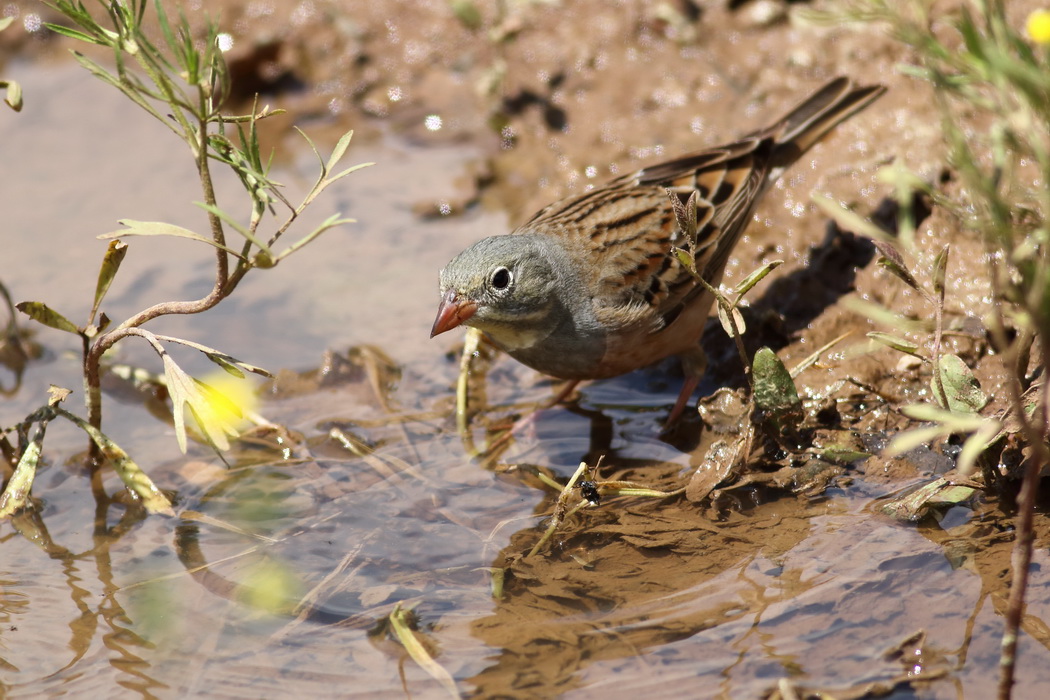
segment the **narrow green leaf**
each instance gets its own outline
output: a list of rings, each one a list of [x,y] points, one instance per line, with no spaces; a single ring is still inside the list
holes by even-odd
[[[604,495],[606,488],[610,496],[624,496],[652,498],[665,498],[673,494],[671,492],[658,490],[638,485],[628,485],[618,486],[615,484],[629,484],[632,482],[601,482],[600,487]],[[607,484],[613,484],[608,487]]]
[[[943,300],[945,291],[946,269],[948,261],[950,245],[946,244],[938,254],[934,261],[933,272],[933,284],[935,293]]]
[[[133,102],[163,124],[181,138],[185,138],[175,122],[161,114],[143,95],[148,95],[156,99],[162,99],[162,96],[153,91],[146,90],[133,74],[126,74],[119,78],[111,74],[100,65],[89,59],[84,55],[74,51],[74,59],[95,76],[117,89]],[[118,58],[123,58],[123,53],[118,50],[115,54]]]
[[[972,414],[957,413],[926,403],[904,405],[900,411],[905,415],[915,420],[938,423],[943,425],[950,432],[970,432],[978,429],[986,419]]]
[[[824,195],[816,193],[811,195],[811,200],[843,230],[866,236],[874,240],[888,241],[893,238],[880,228],[866,219],[847,209],[837,202]]]
[[[169,515],[174,515],[171,502],[128,454],[118,445],[103,433],[83,419],[61,408],[56,408],[58,413],[74,423],[89,435],[102,452],[105,458],[110,461],[126,487],[140,498],[143,506],[148,512]]]
[[[361,169],[373,166],[375,162],[368,162],[362,163],[350,167],[327,179],[324,186],[326,186],[348,175]]]
[[[919,346],[911,342],[893,335],[881,332],[870,332],[865,335],[877,342],[898,351],[921,359],[926,360],[919,352]]]
[[[323,222],[316,228],[308,234],[285,250],[280,253],[274,264],[287,257],[329,230],[348,223],[356,223],[357,219],[342,218],[337,214],[331,216]]]
[[[257,238],[254,234],[241,224],[231,215],[217,207],[203,202],[194,202],[194,204],[209,213],[217,217],[232,227],[246,239],[260,250],[260,252],[272,259],[274,255],[267,245]]]
[[[272,378],[274,376],[265,369],[240,361],[224,353],[216,352],[205,352],[208,359],[221,367],[230,374],[239,378],[244,378],[244,374],[242,370],[266,377]]]
[[[109,240],[123,237],[136,236],[167,236],[183,238],[204,243],[229,253],[240,259],[244,259],[238,252],[226,246],[218,244],[214,240],[178,226],[162,222],[150,222],[125,219],[118,222],[127,228],[100,235],[96,238],[103,240]]]
[[[16,308],[27,315],[34,320],[46,326],[74,334],[79,335],[81,330],[74,324],[56,311],[55,311],[42,302],[30,302],[17,303]]]
[[[99,271],[93,306],[89,315],[89,323],[93,322],[100,305],[108,291],[115,276],[127,252],[127,245],[120,240],[113,240],[109,244]]]
[[[92,74],[125,93],[125,88],[117,77],[112,74],[97,63],[78,52],[74,51],[73,56],[78,63]]]
[[[848,331],[833,339],[820,348],[813,352],[792,369],[790,373],[792,378],[796,378],[807,369],[816,363],[823,354],[853,333],[853,331]]]
[[[326,163],[320,154],[315,144],[305,132],[297,126],[292,126],[306,141],[310,147],[318,161],[320,167],[320,171],[316,180],[310,190],[310,194],[315,194],[320,191],[328,173]]]
[[[906,430],[895,436],[883,452],[884,456],[891,457],[898,456],[915,448],[928,443],[939,438],[951,435],[953,431],[940,424]]]
[[[11,25],[14,20],[14,16],[8,16],[0,19],[0,31],[4,31],[6,29]]]
[[[784,263],[782,260],[775,260],[767,263],[751,273],[734,288],[738,301],[749,291],[762,280],[772,271]]]
[[[54,33],[87,43],[98,45],[109,45],[108,43],[96,37],[83,32],[60,25],[49,23],[45,23],[45,27]]]
[[[343,157],[350,144],[354,132],[351,130],[343,134],[337,142],[327,162],[324,166],[325,173],[333,171]]]
[[[901,254],[892,244],[886,241],[873,239],[873,243],[881,256],[878,263],[900,279],[907,285],[916,290],[920,290],[920,286],[912,274],[908,269]]]
[[[957,459],[957,469],[964,475],[972,474],[975,469],[976,462],[980,455],[985,452],[998,435],[1002,427],[998,421],[989,419],[976,431],[966,439]]]
[[[234,364],[229,362],[222,355],[208,354],[207,358],[222,368],[226,372],[239,379],[244,379],[246,375]]]
[[[977,27],[973,18],[966,6],[960,7],[960,18],[956,24],[957,28],[964,40],[966,48],[973,58],[980,64],[986,63],[988,59],[985,53],[984,47],[985,41]]]
[[[845,307],[851,311],[882,325],[890,327],[900,331],[929,331],[933,329],[933,321],[929,319],[913,319],[900,315],[881,305],[867,301],[856,296],[851,295],[845,297],[842,302]]]
[[[155,0],[155,7],[157,15],[157,22],[161,29],[162,36],[170,51],[177,56],[181,53],[181,45],[172,29],[167,13],[162,4],[159,0]]]
[[[905,267],[899,265],[892,259],[885,257],[880,257],[876,263],[884,268],[902,281],[910,287],[921,292],[921,287],[917,281]]]

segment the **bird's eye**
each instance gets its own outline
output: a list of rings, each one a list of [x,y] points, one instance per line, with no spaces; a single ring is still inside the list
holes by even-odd
[[[503,267],[499,267],[494,270],[490,279],[490,283],[493,288],[497,290],[505,290],[510,286],[512,279],[512,275],[509,269]]]

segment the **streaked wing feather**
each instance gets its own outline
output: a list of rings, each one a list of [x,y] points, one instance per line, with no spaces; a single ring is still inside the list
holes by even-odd
[[[745,227],[753,203],[762,186],[766,171],[755,150],[769,152],[768,141],[756,138],[681,157],[617,179],[605,187],[561,200],[538,213],[519,232],[541,228],[548,233],[565,237],[567,245],[583,244],[588,256],[599,264],[587,268],[594,276],[596,312],[615,327],[636,324],[645,313],[652,317],[648,323],[654,333],[671,322],[699,288],[691,274],[670,252],[673,246],[683,246],[666,192],[669,188],[685,201],[694,190],[698,192],[696,253],[698,268],[708,277],[721,271],[716,266],[725,262],[738,234]]]
[[[615,180],[602,187],[555,202],[539,212],[515,233],[538,232],[563,238],[567,249],[589,264],[578,265],[579,274],[590,277],[586,286],[591,289],[595,312],[612,331],[640,324],[654,332],[671,324],[679,314],[706,291],[670,253],[672,246],[683,246],[667,193],[669,189],[686,202],[693,191],[697,191],[697,237],[693,249],[698,271],[711,285],[719,283],[730,253],[749,222],[759,197],[781,172],[836,125],[884,93],[882,86],[856,88],[849,79],[837,78],[824,86],[776,123],[737,142],[663,162]]]

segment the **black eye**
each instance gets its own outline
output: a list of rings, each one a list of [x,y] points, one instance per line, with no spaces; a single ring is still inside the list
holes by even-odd
[[[510,286],[512,279],[512,274],[506,267],[498,267],[493,272],[490,281],[491,286],[497,290],[502,290],[506,289]]]

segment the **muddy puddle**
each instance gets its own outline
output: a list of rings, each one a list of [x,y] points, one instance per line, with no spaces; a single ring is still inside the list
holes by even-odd
[[[449,697],[450,690],[409,657],[388,620],[401,609],[417,639],[464,697],[760,698],[785,683],[842,697],[988,698],[995,692],[1012,538],[1012,500],[981,497],[915,523],[900,523],[879,510],[886,501],[951,469],[952,456],[922,448],[899,459],[813,460],[787,467],[783,455],[763,454],[751,476],[701,497],[682,491],[706,468],[712,446],[741,428],[721,403],[663,437],[659,429],[681,383],[673,362],[583,387],[574,401],[545,411],[489,459],[473,457],[507,425],[555,393],[557,385],[504,357],[483,357],[471,384],[477,413],[467,436],[456,434],[453,408],[461,342],[454,332],[429,341],[439,268],[467,244],[517,224],[539,205],[648,161],[756,128],[835,72],[889,83],[891,94],[773,189],[729,267],[730,282],[774,257],[787,260],[753,300],[748,324],[792,366],[847,330],[859,337],[872,326],[839,302],[851,294],[923,314],[921,303],[877,271],[871,245],[828,224],[807,198],[816,186],[871,212],[886,204],[874,169],[907,151],[915,168],[938,169],[927,95],[894,75],[895,53],[885,39],[720,8],[689,21],[725,27],[700,41],[641,3],[527,3],[502,21],[522,37],[506,51],[509,126],[491,131],[474,87],[495,51],[448,14],[444,3],[370,3],[346,9],[353,26],[325,23],[337,10],[301,10],[278,63],[318,89],[287,92],[296,115],[328,134],[362,120],[347,160],[377,163],[332,188],[310,214],[316,222],[337,210],[357,220],[246,283],[231,299],[205,316],[163,319],[153,330],[206,343],[276,372],[275,382],[258,381],[261,414],[286,431],[257,431],[220,460],[202,445],[180,454],[171,426],[149,415],[140,398],[109,395],[104,426],[175,500],[175,517],[144,516],[123,504],[119,479],[106,477],[107,498],[95,497],[79,464],[83,435],[56,423],[48,434],[35,511],[0,523],[0,695],[7,697]],[[66,59],[49,54],[2,67],[27,93],[24,113],[0,112],[2,255],[0,278],[17,300],[42,299],[76,319],[87,313],[104,244],[94,239],[124,217],[202,227],[192,169],[168,135]],[[811,418],[876,452],[902,423],[895,406],[929,391],[916,370],[899,367],[896,356],[851,339],[802,376]],[[198,297],[211,283],[210,255],[185,241],[137,240],[107,301],[107,314],[120,319],[154,300]],[[1050,578],[1045,525],[1040,525],[1024,621],[1016,697],[1039,697],[1050,687]],[[42,403],[49,382],[80,390],[76,344],[40,331],[43,352],[0,403],[0,425],[12,425]],[[629,482],[667,495],[609,495],[566,516],[551,538],[541,539],[559,508],[554,484],[601,460],[590,480]],[[701,393],[744,385],[734,348],[713,323],[708,332],[712,366]],[[313,157],[279,129],[280,178],[293,191],[306,191]],[[365,78],[341,84],[302,57],[321,44]],[[954,315],[965,320],[987,292],[980,279],[958,278]],[[255,17],[263,29],[281,21],[283,8],[230,2],[231,20]],[[923,230],[931,251],[954,231],[933,213]],[[149,366],[150,352],[125,342],[116,361]],[[973,333],[953,337],[955,352],[978,356]],[[996,374],[988,361],[981,381],[994,389]],[[330,107],[340,88],[350,95],[341,110]],[[188,371],[209,369],[187,354]]]

